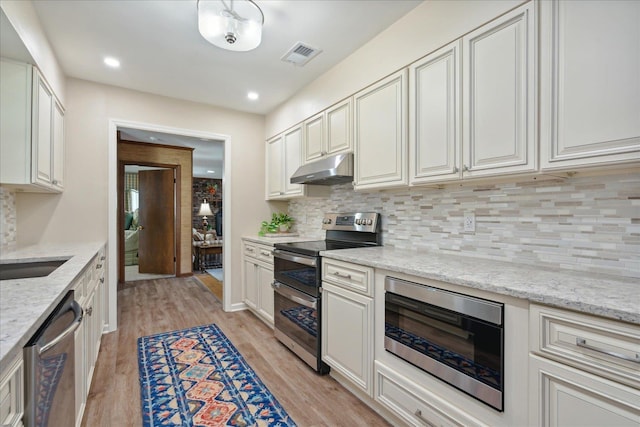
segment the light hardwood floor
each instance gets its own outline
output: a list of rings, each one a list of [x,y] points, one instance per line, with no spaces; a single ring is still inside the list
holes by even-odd
[[[274,338],[272,330],[248,311],[226,313],[211,292],[193,277],[138,281],[128,284],[118,291],[118,331],[103,335],[102,342],[82,425],[88,427],[141,426],[140,391],[138,378],[137,337],[212,323],[217,324],[299,426],[385,426],[390,425],[329,376],[319,376]]]

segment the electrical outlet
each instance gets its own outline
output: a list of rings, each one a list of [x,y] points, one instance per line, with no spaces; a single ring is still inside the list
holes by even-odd
[[[464,216],[464,231],[467,232],[475,233],[475,215],[472,213],[466,213]]]

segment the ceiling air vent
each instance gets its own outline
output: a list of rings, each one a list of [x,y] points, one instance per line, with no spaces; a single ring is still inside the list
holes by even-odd
[[[301,42],[297,42],[294,46],[287,51],[281,58],[282,61],[288,62],[293,64],[297,66],[303,66],[313,58],[323,51],[313,47],[307,44]]]

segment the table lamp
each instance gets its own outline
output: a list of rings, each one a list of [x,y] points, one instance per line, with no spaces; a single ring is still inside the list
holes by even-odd
[[[203,222],[202,222],[205,235],[206,237],[206,233],[208,229],[208,225],[207,216],[213,216],[213,212],[212,212],[209,204],[205,198],[203,202],[204,203],[202,203],[198,212],[197,215],[203,217]]]

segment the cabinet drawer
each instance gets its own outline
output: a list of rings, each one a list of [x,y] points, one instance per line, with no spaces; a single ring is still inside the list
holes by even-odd
[[[376,362],[376,381],[375,400],[383,405],[410,425],[419,426],[485,426],[478,420],[471,417],[397,373],[380,362]]]
[[[256,244],[251,243],[243,242],[243,252],[245,256],[256,258],[258,257],[258,249]]]
[[[530,310],[531,340],[530,347],[531,351],[607,378],[635,387],[640,389],[640,327],[629,324],[594,317],[538,305],[531,305]]]
[[[21,425],[21,419],[24,411],[23,404],[23,365],[22,358],[18,357],[3,376],[0,380],[0,424],[4,425],[14,426]]]
[[[87,289],[88,280],[87,277],[88,272],[90,276],[90,270],[86,269],[78,276],[73,286],[74,292],[74,296],[75,300],[79,302],[82,306],[88,292]]]
[[[257,245],[256,247],[257,253],[257,257],[258,259],[266,262],[272,265],[273,263],[273,247],[264,245]]]
[[[373,296],[373,268],[326,258],[322,258],[322,280],[368,296]]]

